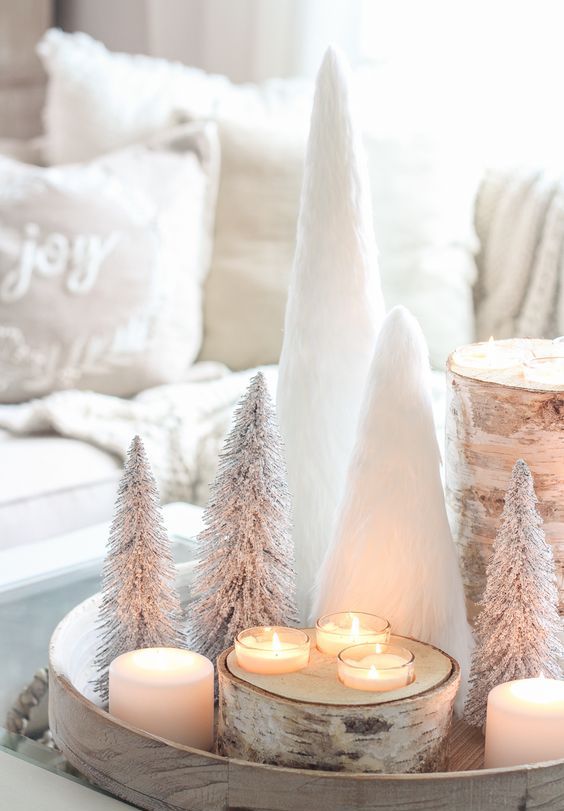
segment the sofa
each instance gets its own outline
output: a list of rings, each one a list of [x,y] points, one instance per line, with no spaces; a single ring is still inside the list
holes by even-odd
[[[44,137],[30,143],[4,142],[0,147],[12,176],[25,163],[43,163],[54,167],[81,166],[173,127],[214,124],[221,158],[212,171],[210,153],[196,137],[194,151],[215,183],[208,259],[201,280],[201,333],[187,371],[168,379],[148,378],[148,385],[121,389],[114,384],[96,388],[98,399],[85,401],[93,382],[75,376],[67,388],[59,381],[26,404],[19,394],[0,405],[0,480],[0,550],[33,543],[109,519],[122,466],[123,444],[117,437],[117,425],[125,408],[134,420],[151,407],[153,428],[160,422],[159,399],[170,405],[167,415],[186,408],[185,446],[196,433],[200,439],[193,458],[202,462],[197,487],[192,480],[176,490],[165,487],[165,499],[205,502],[206,488],[231,411],[253,368],[267,366],[273,390],[282,337],[285,300],[291,266],[312,87],[300,82],[272,82],[262,86],[234,86],[225,79],[161,60],[112,53],[86,35],[49,31],[38,47],[48,78]],[[442,439],[445,359],[455,347],[478,337],[564,333],[560,311],[558,263],[563,237],[560,181],[538,172],[480,172],[437,133],[407,132],[389,110],[382,112],[386,127],[365,124],[365,139],[374,200],[374,224],[380,252],[380,270],[387,306],[402,302],[418,317],[427,338],[433,371],[438,435]],[[189,412],[196,391],[209,401],[205,410]],[[88,417],[99,420],[96,433],[83,428]],[[154,436],[155,455],[163,443],[163,433]],[[221,411],[222,417],[208,432],[209,419]],[[81,429],[72,421],[81,408]],[[515,236],[516,220],[522,231]]]

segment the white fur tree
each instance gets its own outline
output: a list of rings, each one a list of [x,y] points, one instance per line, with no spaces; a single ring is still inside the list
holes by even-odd
[[[344,60],[332,48],[327,51],[319,71],[306,158],[294,266],[289,290],[278,384],[278,412],[285,449],[292,500],[299,612],[305,622],[311,603],[311,587],[333,529],[336,506],[342,491],[347,463],[353,446],[362,393],[376,337],[384,313],[373,230],[369,182],[361,136],[354,123],[349,88],[349,72]]]
[[[197,566],[190,613],[191,644],[196,650],[214,660],[220,652],[230,645],[241,630],[258,625],[288,625],[296,623],[294,562],[290,518],[290,505],[283,454],[274,411],[262,373],[257,373],[235,414],[234,424],[221,453],[218,471],[204,516],[204,529],[198,537],[200,560]]]
[[[141,648],[166,646],[177,647],[185,645],[182,612],[174,583],[175,575],[169,539],[163,524],[158,491],[141,439],[137,435],[131,443],[119,488],[114,518],[111,526],[107,553],[102,574],[102,600],[99,613],[100,638],[95,663],[98,674],[94,686],[104,702],[108,701],[108,669],[112,660],[122,653]]]
[[[438,646],[456,658],[467,677],[472,636],[466,618],[464,595],[457,555],[448,524],[440,473],[440,455],[433,422],[429,364],[425,340],[417,321],[403,307],[396,307],[387,316],[380,332],[370,372],[354,449],[348,470],[346,488],[331,546],[327,553],[318,582],[313,616],[351,609],[377,614],[388,619],[394,633],[414,637]]]
[[[536,508],[537,501],[532,475],[526,463],[521,458],[514,466],[498,531],[487,570],[487,582],[476,627],[476,646],[472,660],[469,695],[464,710],[465,719],[475,727],[485,724],[488,693],[497,685],[515,679],[543,676],[560,679],[562,675],[560,660],[564,655],[561,639],[562,623],[559,615],[554,558],[551,545],[546,542],[541,519]]]

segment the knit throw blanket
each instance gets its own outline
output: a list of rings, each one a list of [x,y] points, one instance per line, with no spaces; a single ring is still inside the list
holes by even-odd
[[[503,173],[489,173],[482,185],[476,207],[476,227],[481,244],[479,260],[479,281],[476,292],[477,325],[479,338],[540,337],[549,338],[564,334],[564,180],[555,174],[522,170]]]
[[[207,501],[208,485],[214,476],[220,447],[229,426],[234,408],[256,370],[232,373],[223,364],[201,363],[193,366],[186,383],[161,386],[146,391],[131,399],[125,399],[83,391],[74,390],[58,392],[25,404],[0,406],[0,426],[15,434],[28,434],[52,431],[60,435],[86,441],[113,453],[124,459],[133,436],[138,433],[142,438],[158,483],[163,502],[182,501],[203,504]],[[262,368],[273,395],[276,383],[276,367]]]
[[[183,384],[160,386],[146,391],[131,399],[125,399],[84,391],[73,390],[54,393],[41,399],[17,405],[0,405],[0,428],[22,435],[52,431],[63,436],[85,441],[111,452],[124,459],[133,436],[138,433],[142,438],[158,483],[163,502],[184,501],[202,505],[207,502],[209,484],[214,478],[219,453],[236,405],[257,369],[233,373],[218,363],[200,363],[192,367],[188,380]],[[432,372],[433,406],[439,444],[443,447],[444,427],[445,378],[443,373]],[[277,381],[277,366],[260,367],[265,375],[269,391],[274,400]]]

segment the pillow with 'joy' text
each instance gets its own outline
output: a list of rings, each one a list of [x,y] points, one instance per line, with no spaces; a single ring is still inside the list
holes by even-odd
[[[217,151],[214,125],[188,125],[146,144],[132,146],[85,164],[40,168],[0,156],[0,402],[19,402],[63,388],[79,388],[123,396],[131,395],[151,386],[180,381],[199,351],[202,335],[202,285],[209,267],[217,173]]]

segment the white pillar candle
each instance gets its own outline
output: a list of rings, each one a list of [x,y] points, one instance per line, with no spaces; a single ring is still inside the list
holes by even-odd
[[[519,765],[559,759],[564,759],[564,681],[540,678],[533,678],[508,682],[497,686],[488,695],[485,750],[485,768],[491,768]]]
[[[352,646],[343,650],[338,657],[338,672],[339,678],[344,685],[353,689],[377,692],[381,692],[399,689],[411,683],[415,679],[414,666],[414,656],[408,649],[390,645],[370,644]]]
[[[342,650],[353,645],[368,643],[379,643],[386,644],[390,637],[390,624],[385,618],[362,612],[339,612],[321,617],[316,624],[316,647],[323,653],[336,657]]]
[[[273,675],[294,672],[305,668],[309,662],[310,642],[309,636],[301,630],[277,626],[279,627],[257,627],[245,630],[238,635],[235,641],[235,648],[238,665],[243,669],[249,672]]]
[[[205,657],[187,650],[171,648],[146,648],[122,654],[111,663],[109,671],[109,710],[110,714],[140,729],[166,739],[202,750],[211,750],[214,738],[214,671],[212,662]]]

